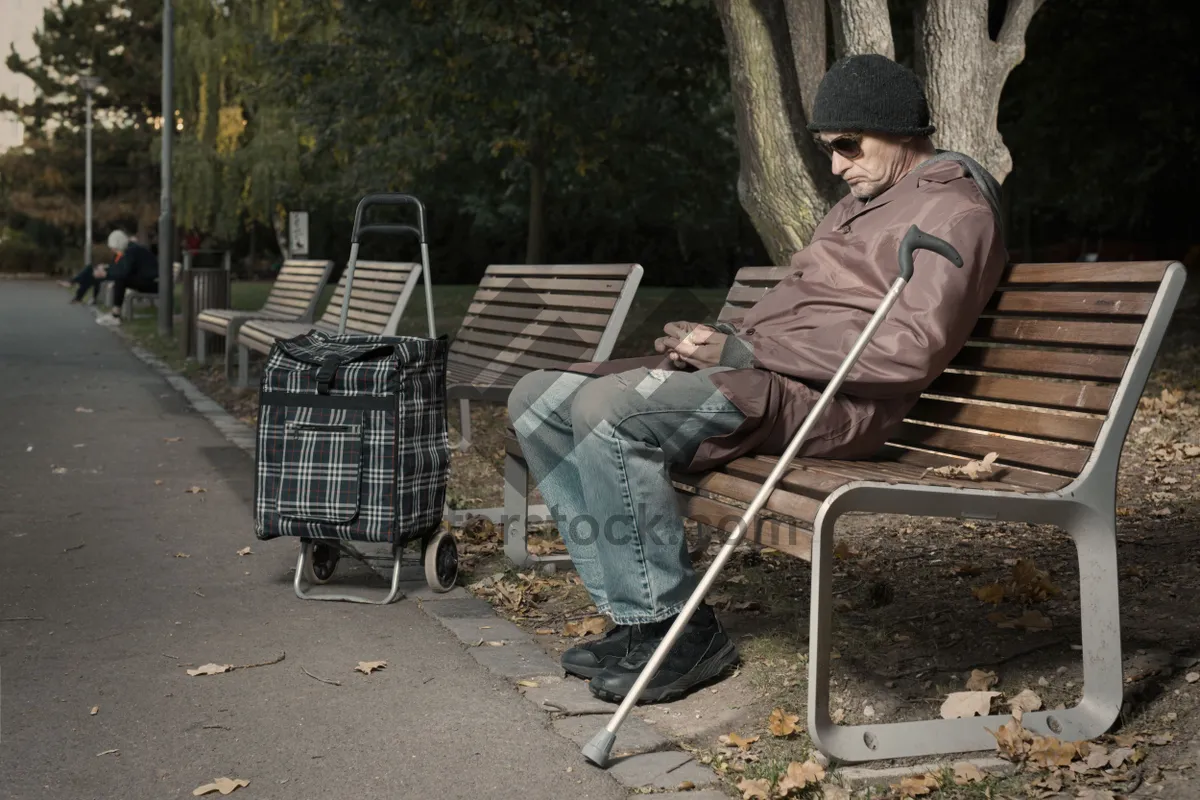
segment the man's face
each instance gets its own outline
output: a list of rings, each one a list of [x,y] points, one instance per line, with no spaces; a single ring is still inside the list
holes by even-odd
[[[832,159],[831,170],[846,182],[855,197],[865,200],[878,196],[900,180],[910,167],[909,137],[898,137],[856,132],[822,132],[817,135],[818,141]]]

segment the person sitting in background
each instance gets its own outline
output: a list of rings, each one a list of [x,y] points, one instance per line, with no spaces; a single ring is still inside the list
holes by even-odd
[[[118,229],[109,234],[107,245],[116,254],[112,267],[97,267],[92,272],[97,280],[110,279],[114,282],[113,305],[110,314],[103,314],[96,319],[98,323],[104,325],[119,325],[125,293],[130,289],[147,293],[156,293],[158,289],[158,262],[153,253]]]
[[[77,287],[71,303],[82,303],[88,291],[92,290],[92,305],[98,304],[101,279],[96,278],[95,269],[92,264],[88,264],[69,281],[58,281],[59,285],[65,288]]]

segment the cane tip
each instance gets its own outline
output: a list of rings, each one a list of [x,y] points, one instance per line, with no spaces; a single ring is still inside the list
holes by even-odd
[[[582,747],[582,753],[587,761],[598,767],[603,768],[606,764],[615,739],[615,733],[603,729],[594,735],[590,741]]]

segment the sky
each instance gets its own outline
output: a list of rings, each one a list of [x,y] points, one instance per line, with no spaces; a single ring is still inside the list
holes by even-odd
[[[26,57],[34,53],[33,34],[41,23],[43,10],[51,4],[51,0],[0,0],[0,15],[5,23],[0,28],[0,94],[16,97],[25,102],[33,99],[33,83],[10,72],[4,63],[12,47],[16,47],[17,52]],[[0,152],[22,142],[22,126],[10,115],[0,115]]]

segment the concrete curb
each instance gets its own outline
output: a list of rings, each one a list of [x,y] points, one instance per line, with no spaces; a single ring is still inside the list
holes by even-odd
[[[479,665],[510,681],[526,700],[552,716],[551,728],[559,735],[581,746],[601,729],[616,706],[593,697],[583,681],[566,677],[558,662],[548,656],[530,635],[496,613],[491,605],[470,595],[461,586],[443,594],[432,593],[422,580],[403,583],[406,599],[417,601],[419,608],[456,636]],[[673,743],[650,725],[631,716],[622,726],[612,750],[613,759],[606,771],[625,788],[662,792],[676,789],[686,781],[697,788],[714,787],[706,791],[678,793],[689,800],[722,800],[729,796],[717,789],[721,780],[714,771],[696,761],[690,753],[672,748]],[[247,425],[231,415],[190,381],[136,343],[119,328],[113,328],[129,345],[134,355],[160,375],[229,440],[253,459],[255,455],[255,434]],[[673,793],[655,795],[662,798],[678,796]],[[588,768],[581,755],[580,769]]]

